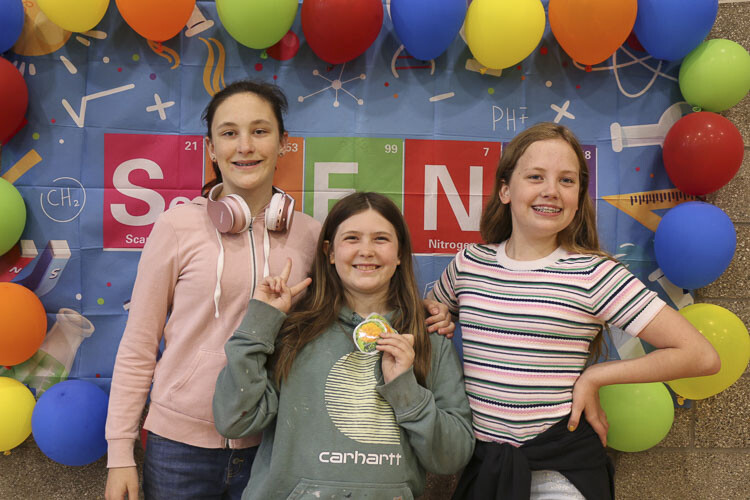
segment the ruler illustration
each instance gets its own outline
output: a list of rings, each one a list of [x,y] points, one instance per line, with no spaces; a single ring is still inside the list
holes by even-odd
[[[650,230],[655,232],[662,217],[658,215],[653,210],[672,208],[679,204],[690,201],[703,201],[700,197],[686,194],[678,189],[674,188],[670,189],[605,196],[601,198],[613,206],[629,215]]]

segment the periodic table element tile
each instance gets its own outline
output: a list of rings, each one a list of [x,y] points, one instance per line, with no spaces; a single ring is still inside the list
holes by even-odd
[[[337,200],[355,191],[373,191],[381,193],[389,197],[403,210],[402,200],[403,184],[403,139],[399,138],[327,137],[308,138],[305,142],[305,179],[304,212],[322,222],[330,209]]]
[[[121,134],[104,134],[104,164],[103,243],[103,249],[139,249],[143,247],[158,215],[177,204],[186,203],[200,195],[203,177],[203,159],[204,149],[202,136],[195,135]]]
[[[404,193],[404,213],[411,233],[414,253],[453,254],[467,244],[481,241],[479,230],[481,213],[493,188],[495,173],[501,152],[501,143],[488,141],[416,140],[406,139],[405,144]]]

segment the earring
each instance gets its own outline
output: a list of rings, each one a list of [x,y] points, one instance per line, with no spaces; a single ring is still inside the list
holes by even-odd
[[[279,156],[282,157],[283,157],[285,153],[282,149],[279,153]]]

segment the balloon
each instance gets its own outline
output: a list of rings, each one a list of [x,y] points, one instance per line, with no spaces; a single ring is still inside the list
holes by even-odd
[[[5,52],[13,46],[21,34],[24,22],[24,8],[22,0],[0,0],[0,28],[0,53]]]
[[[383,3],[379,0],[358,0],[354,3],[350,0],[305,0],[302,4],[301,17],[302,29],[308,45],[319,58],[331,64],[340,64],[354,59],[366,51],[378,36],[383,23]]]
[[[671,180],[677,188],[686,193],[694,195],[703,195],[716,191],[730,181],[738,171],[742,163],[744,152],[743,137],[733,123],[723,116],[709,112],[690,113],[678,120],[669,130],[665,137],[663,145],[663,159],[666,170]]]
[[[178,34],[183,28],[189,19],[194,9],[196,0],[116,0],[116,4],[123,18],[131,28],[146,39],[158,42],[167,40]]]
[[[28,91],[26,83],[23,77],[16,67],[4,58],[0,58],[0,144],[5,144],[22,127],[28,104]]]
[[[750,88],[750,54],[740,45],[733,41],[722,39],[713,39],[702,43],[685,57],[681,65],[678,79],[681,92],[687,102],[704,110],[718,112],[728,109],[738,103],[747,93]]]
[[[475,0],[468,7],[465,23],[465,34],[467,43],[475,59],[484,66],[491,69],[503,69],[514,65],[526,58],[538,44],[544,31],[545,23],[544,9],[540,0]]]
[[[0,452],[10,450],[23,443],[31,433],[31,419],[34,406],[36,402],[30,390],[16,380],[6,377],[0,377]]]
[[[97,460],[106,453],[107,445],[105,438],[105,424],[107,412],[108,398],[107,394],[94,384],[80,380],[67,380],[54,385],[41,396],[33,412],[31,423],[34,439],[41,451],[49,458],[64,465],[79,466],[86,465]]]
[[[224,27],[235,40],[248,47],[255,49],[264,49],[276,44],[290,29],[297,13],[298,5],[298,0],[216,0],[216,6],[219,17]]]
[[[62,28],[69,31],[76,32],[84,32],[93,29],[101,20],[104,16],[109,6],[109,0],[69,0],[62,2],[59,0],[37,0],[38,6],[51,21]]]
[[[609,427],[607,438],[607,445],[616,450],[630,452],[643,451],[656,445],[667,435],[673,423],[674,417],[674,407],[672,399],[664,383],[651,383],[623,384],[604,386],[599,389],[600,403],[606,414]]]
[[[668,382],[669,386],[680,396],[690,399],[703,399],[719,393],[734,383],[744,372],[750,360],[750,337],[747,329],[741,320],[730,311],[717,305],[702,303],[688,306],[678,311],[706,337],[716,350],[721,360],[721,367],[718,373],[709,376],[686,378]]]
[[[15,187],[10,183],[4,179],[0,178],[0,214],[4,214],[0,219],[0,256],[9,251],[19,240],[25,227],[26,219],[26,208],[22,197]]]
[[[30,358],[39,348],[45,337],[47,325],[46,313],[42,304],[34,293],[21,285],[2,282],[0,286],[0,365],[13,365],[21,363]]]
[[[421,60],[430,60],[436,58],[446,51],[460,30],[466,14],[466,0],[391,0],[390,11],[396,33],[407,51],[414,57]]]
[[[600,63],[608,58],[628,39],[634,25],[638,8],[638,0],[550,0],[548,8],[550,28],[559,44],[572,59],[582,64],[589,65]]]
[[[657,228],[654,241],[654,248],[657,262],[667,279],[677,286],[686,289],[695,289],[703,287],[716,280],[727,268],[734,254],[736,246],[736,231],[729,217],[719,208],[705,202],[687,202],[670,209],[661,220]]]
[[[718,10],[718,0],[694,0],[687,2],[683,0],[638,0],[638,12],[634,27],[634,31],[642,45],[650,55],[657,59],[672,61],[681,59],[701,43],[710,31],[716,18]]]

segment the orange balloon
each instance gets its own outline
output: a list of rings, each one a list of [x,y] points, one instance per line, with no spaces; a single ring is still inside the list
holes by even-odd
[[[167,40],[178,34],[187,23],[195,7],[196,0],[116,0],[117,7],[127,24],[139,34],[148,40],[159,42]]]
[[[45,310],[42,304],[35,294],[25,287],[14,283],[8,283],[2,282],[0,286],[0,365],[10,366],[22,363],[31,357],[40,347],[46,334],[47,326],[47,319]]]
[[[597,64],[607,59],[626,41],[634,26],[637,13],[637,0],[549,0],[548,13],[551,30],[559,44],[574,61],[587,65]]]

